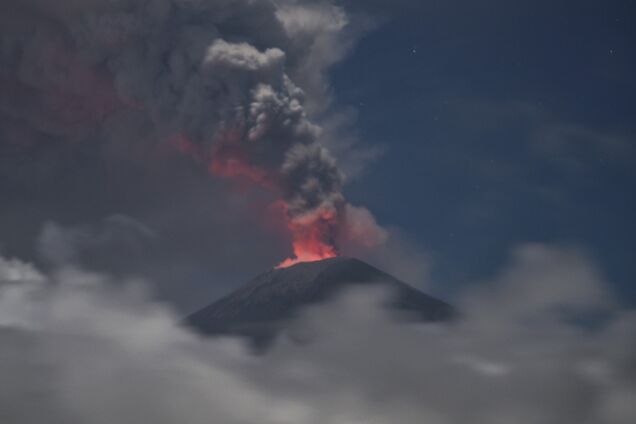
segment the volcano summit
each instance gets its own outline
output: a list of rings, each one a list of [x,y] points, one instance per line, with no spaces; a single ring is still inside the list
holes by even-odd
[[[431,322],[447,320],[453,316],[453,310],[448,304],[429,296],[388,274],[362,261],[352,258],[338,257],[319,261],[300,263],[287,268],[274,269],[259,275],[242,287],[193,314],[186,319],[187,324],[207,335],[236,335],[245,336],[258,342],[271,340],[304,307],[327,301],[349,288],[365,286],[387,289],[392,295],[392,300],[387,306],[394,310],[408,313],[410,317],[418,321]]]

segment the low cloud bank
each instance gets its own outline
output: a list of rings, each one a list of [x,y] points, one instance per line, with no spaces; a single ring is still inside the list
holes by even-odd
[[[143,282],[113,282],[110,277],[63,265],[46,274],[24,261],[0,257],[0,422],[5,423],[123,424],[130,423],[398,423],[632,423],[636,415],[636,313],[618,307],[590,258],[576,249],[525,244],[514,251],[508,265],[490,282],[479,285],[456,302],[464,317],[455,324],[407,326],[379,306],[385,293],[369,291],[348,293],[334,302],[307,310],[286,335],[266,354],[254,357],[240,340],[202,338],[178,326],[178,317],[165,305],[152,302]]]

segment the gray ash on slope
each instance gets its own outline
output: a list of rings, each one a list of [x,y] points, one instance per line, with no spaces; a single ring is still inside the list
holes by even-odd
[[[313,262],[301,263],[288,268],[271,270],[256,277],[244,286],[186,318],[186,324],[206,335],[234,335],[245,336],[258,343],[269,342],[305,307],[330,300],[347,289],[364,286],[386,288],[392,295],[392,300],[387,306],[395,311],[406,312],[411,319],[426,322],[432,322],[448,320],[454,316],[454,310],[448,304],[425,294],[390,275],[364,262],[352,258],[340,257]]]

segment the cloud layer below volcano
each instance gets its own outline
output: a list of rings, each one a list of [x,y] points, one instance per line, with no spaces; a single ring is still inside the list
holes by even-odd
[[[633,312],[621,310],[604,288],[606,284],[588,257],[576,249],[527,244],[516,249],[508,266],[497,277],[457,302],[464,315],[456,324],[439,326],[410,326],[401,323],[379,306],[385,293],[353,292],[336,301],[307,311],[286,335],[266,354],[253,357],[239,340],[202,339],[177,325],[177,317],[163,305],[151,302],[139,281],[115,284],[106,276],[63,266],[45,275],[30,264],[14,259],[0,258],[0,418],[7,423],[30,423],[44,420],[54,423],[212,422],[219,423],[452,423],[558,423],[567,422],[625,424],[636,418],[633,402],[636,386],[634,367],[636,320]],[[576,319],[601,312],[607,315],[594,326]],[[290,341],[304,339],[303,345]]]

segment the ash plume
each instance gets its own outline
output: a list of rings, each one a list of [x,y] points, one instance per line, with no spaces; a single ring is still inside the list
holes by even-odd
[[[53,5],[46,1],[33,0],[26,2],[11,1],[3,7],[0,53],[0,84],[6,94],[0,101],[0,135],[5,145],[35,146],[48,142],[96,142],[116,145],[121,152],[141,152],[159,145],[169,145],[201,162],[214,174],[229,177],[242,177],[270,190],[283,201],[296,255],[319,259],[337,254],[335,243],[345,204],[341,191],[344,178],[327,150],[319,142],[320,128],[310,120],[305,106],[306,93],[293,79],[301,80],[317,99],[325,89],[321,85],[323,71],[335,61],[341,48],[319,60],[316,51],[324,52],[347,23],[346,13],[328,2],[249,0],[118,0],[66,1]]]

